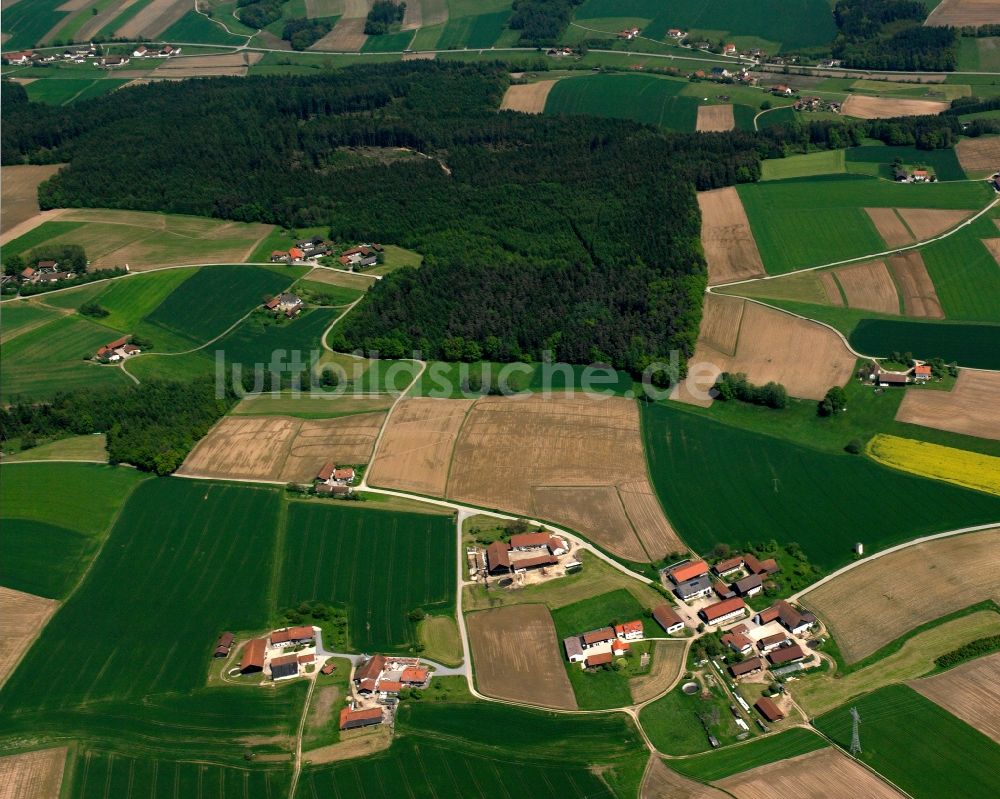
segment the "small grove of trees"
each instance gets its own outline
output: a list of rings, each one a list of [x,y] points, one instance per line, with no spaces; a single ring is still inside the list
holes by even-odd
[[[365,35],[383,35],[388,33],[394,24],[402,21],[406,8],[406,2],[397,3],[392,0],[376,0],[367,15],[364,30]]]
[[[745,373],[735,373],[723,372],[719,377],[715,385],[716,398],[725,401],[734,399],[744,402],[779,409],[786,408],[788,401],[788,396],[785,387],[781,384],[771,381],[762,386],[758,386],[748,381]]]
[[[829,389],[823,399],[818,403],[817,410],[818,415],[822,417],[828,417],[833,416],[846,410],[847,397],[846,392],[842,387],[834,386]]]
[[[569,23],[572,16],[574,6],[582,4],[583,0],[513,0],[513,13],[508,24],[511,29],[520,31],[520,44],[525,45],[541,46],[555,44]]]
[[[109,315],[110,313],[107,309],[102,306],[95,300],[91,300],[81,305],[78,310],[80,314],[94,318],[103,318]]]
[[[237,0],[237,15],[241,22],[253,28],[262,29],[281,18],[282,12],[282,6],[286,0]]]
[[[80,245],[67,244],[63,245],[46,245],[35,248],[27,254],[14,254],[4,259],[4,273],[8,275],[16,275],[26,267],[33,267],[40,261],[49,260],[57,262],[61,270],[75,272],[85,272],[88,263],[84,248]]]
[[[949,668],[959,664],[1000,650],[1000,635],[995,635],[974,640],[935,659],[936,665],[941,668]]]
[[[297,18],[288,21],[283,28],[282,38],[290,43],[293,49],[299,51],[305,50],[328,33],[333,27],[330,21],[322,19]]]

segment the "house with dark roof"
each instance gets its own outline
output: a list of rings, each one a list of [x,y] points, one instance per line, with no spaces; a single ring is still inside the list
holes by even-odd
[[[744,564],[747,570],[752,574],[762,574],[770,575],[779,572],[780,568],[775,560],[772,558],[760,560],[754,555],[748,553],[744,555]]]
[[[298,676],[299,670],[299,664],[298,657],[294,654],[278,657],[271,660],[270,665],[271,678],[275,681],[283,679],[288,679]]]
[[[746,676],[752,674],[762,671],[764,666],[763,660],[757,656],[753,658],[749,658],[738,663],[733,664],[728,667],[731,676],[736,677]]]
[[[803,649],[797,644],[792,644],[791,646],[779,647],[768,654],[767,657],[771,664],[778,666],[788,664],[803,659],[807,656]]]
[[[759,593],[763,590],[763,577],[759,574],[753,574],[734,582],[732,586],[736,593],[744,597],[752,597]]]
[[[677,584],[673,591],[681,600],[688,601],[701,597],[708,596],[712,593],[712,582],[706,574]]]
[[[727,585],[720,580],[716,580],[713,584],[713,590],[719,599],[729,599],[734,597],[737,595],[733,588]]]
[[[777,612],[777,620],[788,630],[793,634],[799,634],[809,629],[816,621],[816,616],[807,611],[799,611],[785,600],[780,600],[775,603],[773,607]]]
[[[785,715],[776,704],[773,700],[767,697],[761,697],[754,705],[755,708],[767,721],[774,722],[784,719]]]
[[[711,568],[717,576],[722,577],[737,571],[743,567],[743,556],[736,556],[720,561]]]
[[[742,598],[735,598],[733,599],[725,600],[703,608],[699,614],[707,624],[721,624],[733,619],[741,617],[746,611],[746,605]]]
[[[546,553],[533,556],[512,561],[512,568],[515,573],[522,573],[529,570],[558,565],[558,558],[546,552]]]
[[[224,658],[229,656],[234,640],[234,636],[232,632],[223,632],[217,641],[213,656],[215,658]]]
[[[684,623],[680,616],[667,604],[664,603],[652,609],[652,614],[655,621],[663,628],[666,633],[670,634],[684,630]]]

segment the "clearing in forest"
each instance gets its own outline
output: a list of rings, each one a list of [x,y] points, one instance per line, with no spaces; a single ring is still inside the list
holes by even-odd
[[[0,758],[0,799],[47,799],[60,796],[64,769],[67,757],[67,746],[21,753]]]
[[[735,188],[727,187],[698,193],[698,201],[702,216],[701,238],[708,267],[709,284],[712,285],[762,276],[765,272],[741,199]]]
[[[991,738],[1000,745],[1000,652],[971,661],[941,674],[911,682],[910,686],[929,699]]]
[[[842,108],[842,114],[849,116],[864,119],[875,119],[911,116],[936,115],[949,108],[949,103],[917,99],[877,97],[853,94],[844,101]]]
[[[484,693],[497,698],[560,709],[575,710],[577,705],[574,693],[563,665],[554,624],[547,608],[539,604],[524,604],[477,612],[466,616],[478,689]]]
[[[59,164],[50,165],[24,165],[4,166],[1,171],[0,192],[0,233],[6,233],[16,226],[25,223],[40,212],[37,196],[37,188],[40,183],[55,174],[63,165]]]
[[[708,105],[698,106],[696,130],[700,132],[723,132],[732,130],[736,127],[732,104],[722,104],[720,105]]]
[[[367,463],[385,414],[378,412],[315,420],[278,416],[231,416],[223,418],[192,451],[178,471],[180,475],[202,477],[252,479],[276,482],[310,483],[324,463],[331,461],[339,465]]]
[[[944,0],[931,11],[923,25],[932,26],[957,27],[996,24],[1000,20],[996,0]]]
[[[995,400],[1000,394],[1000,373],[962,369],[952,391],[907,391],[896,415],[896,421],[905,422],[967,435],[1000,440],[1000,404]]]
[[[962,138],[956,145],[956,151],[961,167],[972,176],[977,174],[988,175],[995,171],[1000,163],[1000,136],[981,136],[974,138]]]
[[[0,617],[4,620],[0,632],[0,687],[4,684],[17,665],[21,658],[38,636],[59,605],[56,600],[44,598],[0,586]]]
[[[920,251],[908,251],[888,257],[888,263],[894,279],[904,303],[904,312],[905,316],[941,319],[944,315],[935,287],[928,273]]]
[[[545,80],[527,84],[514,84],[509,86],[504,96],[501,106],[501,110],[509,110],[537,114],[542,113],[545,109],[546,102],[550,91],[557,81],[553,80]]]
[[[806,593],[802,599],[804,605],[818,614],[831,631],[847,663],[857,662],[916,627],[987,599],[1000,600],[1000,527],[988,530],[924,542],[867,562]],[[872,617],[880,620],[878,624],[871,624]]]

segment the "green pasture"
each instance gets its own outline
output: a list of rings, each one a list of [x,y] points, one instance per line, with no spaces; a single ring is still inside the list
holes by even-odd
[[[751,542],[775,540],[780,544],[797,542],[814,565],[824,570],[833,570],[850,560],[852,546],[861,537],[870,553],[926,534],[993,521],[1000,515],[1000,499],[884,468],[860,456],[835,454],[716,422],[670,405],[643,404],[642,413],[646,451],[653,483],[667,514],[681,538],[696,551],[708,551],[721,541],[737,548]],[[921,506],[922,514],[887,514],[874,526],[870,521],[870,508],[878,506],[889,495],[900,506]]]
[[[512,12],[510,0],[448,0],[448,17],[436,41],[431,42],[431,38],[427,37],[421,42],[414,41],[413,49],[458,49],[467,48],[472,49],[489,48],[495,45],[504,32],[508,20]]]
[[[5,343],[16,336],[60,316],[59,312],[34,302],[29,302],[24,299],[12,302],[6,302],[0,305],[0,342]]]
[[[388,410],[395,399],[390,394],[356,397],[346,394],[342,396],[314,393],[304,393],[300,396],[294,396],[289,393],[276,395],[268,393],[257,396],[246,396],[231,413],[235,415],[277,415],[311,419],[332,418]]]
[[[986,72],[1000,73],[1000,37],[985,37],[979,38],[963,37],[959,39],[958,62],[958,71]]]
[[[825,747],[826,743],[814,733],[798,727],[777,734],[759,737],[746,745],[725,748],[720,751],[697,755],[689,758],[673,759],[666,762],[669,768],[683,775],[705,782],[713,782],[750,769],[802,755]]]
[[[5,518],[3,534],[0,538],[0,585],[40,596],[55,599],[64,599],[85,569],[103,538],[102,536],[89,536],[77,531],[39,521]]]
[[[129,81],[112,79],[102,76],[98,78],[70,78],[54,77],[37,80],[25,86],[30,101],[54,105],[64,105],[79,100],[88,99],[108,93],[124,85]]]
[[[1000,369],[1000,325],[920,322],[916,321],[883,319],[862,319],[854,329],[849,338],[852,347],[857,351],[876,356],[885,356],[892,352],[910,352],[920,358],[942,357],[949,362],[956,361],[962,366],[985,369]]]
[[[1000,322],[1000,272],[997,261],[983,243],[985,239],[996,238],[999,234],[994,214],[986,214],[975,222],[945,240],[931,244],[921,250],[924,263],[933,282],[946,319],[989,322]]]
[[[545,108],[546,114],[585,114],[597,116],[628,119],[660,126],[669,130],[693,131],[696,125],[699,100],[679,95],[686,85],[684,81],[648,76],[610,73],[573,78],[565,78],[557,82],[550,91]]]
[[[80,588],[51,621],[0,694],[0,711],[10,716],[35,711],[64,711],[100,700],[134,702],[151,695],[190,691],[204,684],[213,642],[222,630],[253,630],[265,626],[269,615],[268,593],[280,501],[278,491],[168,478],[149,480],[135,489],[118,518],[101,555]],[[50,723],[58,724],[59,712]]]
[[[70,233],[82,227],[86,223],[74,221],[52,221],[46,222],[30,231],[4,245],[4,256],[26,253],[43,244],[49,244],[52,240]]]
[[[778,159],[770,159],[762,161],[762,180],[766,181],[805,177],[826,174],[845,173],[845,150],[827,150],[808,154],[794,155]]]
[[[376,36],[368,36],[364,44],[361,49],[362,52],[400,52],[410,48],[412,42],[415,36],[415,30],[408,30]]]
[[[229,45],[241,45],[246,41],[246,37],[233,35],[226,32],[221,25],[208,19],[203,15],[192,10],[187,12],[161,34],[161,38],[166,41],[193,42],[200,42],[208,44]],[[231,29],[246,29],[243,25],[231,16],[225,16],[224,23]]]
[[[346,305],[363,296],[365,292],[361,289],[308,280],[301,280],[296,285],[296,290],[301,296],[304,292],[313,296],[307,297],[307,301],[317,304],[336,306]]]
[[[874,145],[867,145],[846,149],[847,171],[870,174],[892,180],[892,163],[898,157],[905,166],[931,168],[940,181],[952,181],[965,180],[966,176],[959,163],[954,149],[920,150],[914,147]]]
[[[734,743],[740,732],[729,709],[730,702],[717,687],[712,689],[708,697],[704,697],[699,693],[692,695],[684,694],[679,684],[673,690],[642,708],[639,721],[656,748],[663,753],[675,755],[688,755],[711,750],[711,745],[699,715],[717,709],[718,721],[710,727],[710,731],[722,745]]]
[[[106,11],[116,0],[94,0],[88,7],[80,8],[69,21],[60,28],[55,37],[47,37],[48,42],[57,39],[67,42],[75,41],[77,32],[94,16],[94,8],[98,13]]]
[[[317,600],[348,606],[348,637],[357,652],[406,651],[415,643],[415,624],[407,615],[419,607],[430,613],[451,609],[455,596],[454,526],[450,517],[357,508],[346,502],[319,501],[289,503],[281,575],[277,596],[278,607],[296,606],[303,601]]]
[[[988,790],[987,786],[995,784],[996,764],[1000,762],[1000,745],[905,685],[892,685],[870,693],[816,719],[815,726],[844,749],[850,746],[852,728],[851,707],[857,707],[861,720],[862,761],[886,777],[916,799],[936,799],[943,796],[977,796]]]
[[[137,273],[126,278],[113,281],[102,285],[103,290],[93,299],[103,308],[110,312],[108,316],[98,319],[99,323],[123,332],[132,332],[143,318],[154,311],[176,288],[196,273],[197,268],[179,268],[146,273]]]

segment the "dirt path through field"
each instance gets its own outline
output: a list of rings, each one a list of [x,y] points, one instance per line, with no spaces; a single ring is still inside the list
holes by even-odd
[[[548,95],[557,80],[545,80],[527,84],[514,84],[509,86],[504,96],[500,109],[518,111],[526,113],[539,114],[544,111]]]

